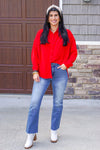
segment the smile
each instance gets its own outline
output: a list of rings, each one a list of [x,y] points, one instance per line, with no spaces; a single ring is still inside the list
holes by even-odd
[[[54,22],[58,22],[55,20],[53,21],[52,22],[56,23]]]

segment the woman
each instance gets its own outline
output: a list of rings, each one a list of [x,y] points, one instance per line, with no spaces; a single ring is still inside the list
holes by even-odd
[[[77,54],[77,52],[75,40],[70,30],[66,30],[63,23],[63,15],[61,10],[58,6],[54,5],[51,5],[47,10],[46,14],[46,18],[45,22],[44,27],[43,29],[39,30],[34,40],[31,56],[33,67],[33,77],[34,83],[32,93],[32,97],[30,106],[29,111],[27,124],[26,131],[28,135],[27,136],[25,147],[27,149],[33,146],[33,140],[36,140],[36,133],[38,132],[38,128],[39,112],[41,103],[43,96],[49,85],[51,81],[52,82],[53,92],[53,105],[51,123],[51,142],[55,143],[58,139],[57,134],[57,130],[60,126],[60,122],[63,108],[63,101],[64,91],[66,87],[67,83],[68,77],[67,69],[72,66],[74,61],[75,61]]]

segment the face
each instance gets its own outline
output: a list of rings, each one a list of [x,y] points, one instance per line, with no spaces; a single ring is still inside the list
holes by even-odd
[[[49,19],[48,20],[50,24],[50,26],[58,26],[59,24],[60,19],[59,15],[57,11],[50,11],[49,15]]]

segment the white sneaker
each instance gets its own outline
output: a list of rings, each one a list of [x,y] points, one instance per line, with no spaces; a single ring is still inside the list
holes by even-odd
[[[56,143],[58,141],[57,134],[57,130],[51,130],[51,141],[52,143]]]
[[[33,145],[33,139],[35,141],[37,139],[36,134],[28,134],[26,142],[24,148],[27,149],[31,148]]]

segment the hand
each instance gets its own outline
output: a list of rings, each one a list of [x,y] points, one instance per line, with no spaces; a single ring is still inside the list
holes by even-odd
[[[57,69],[61,68],[62,70],[66,70],[68,68],[63,64],[58,67],[57,68]]]
[[[39,74],[38,73],[34,73],[33,76],[33,80],[37,81],[35,82],[40,82]]]

